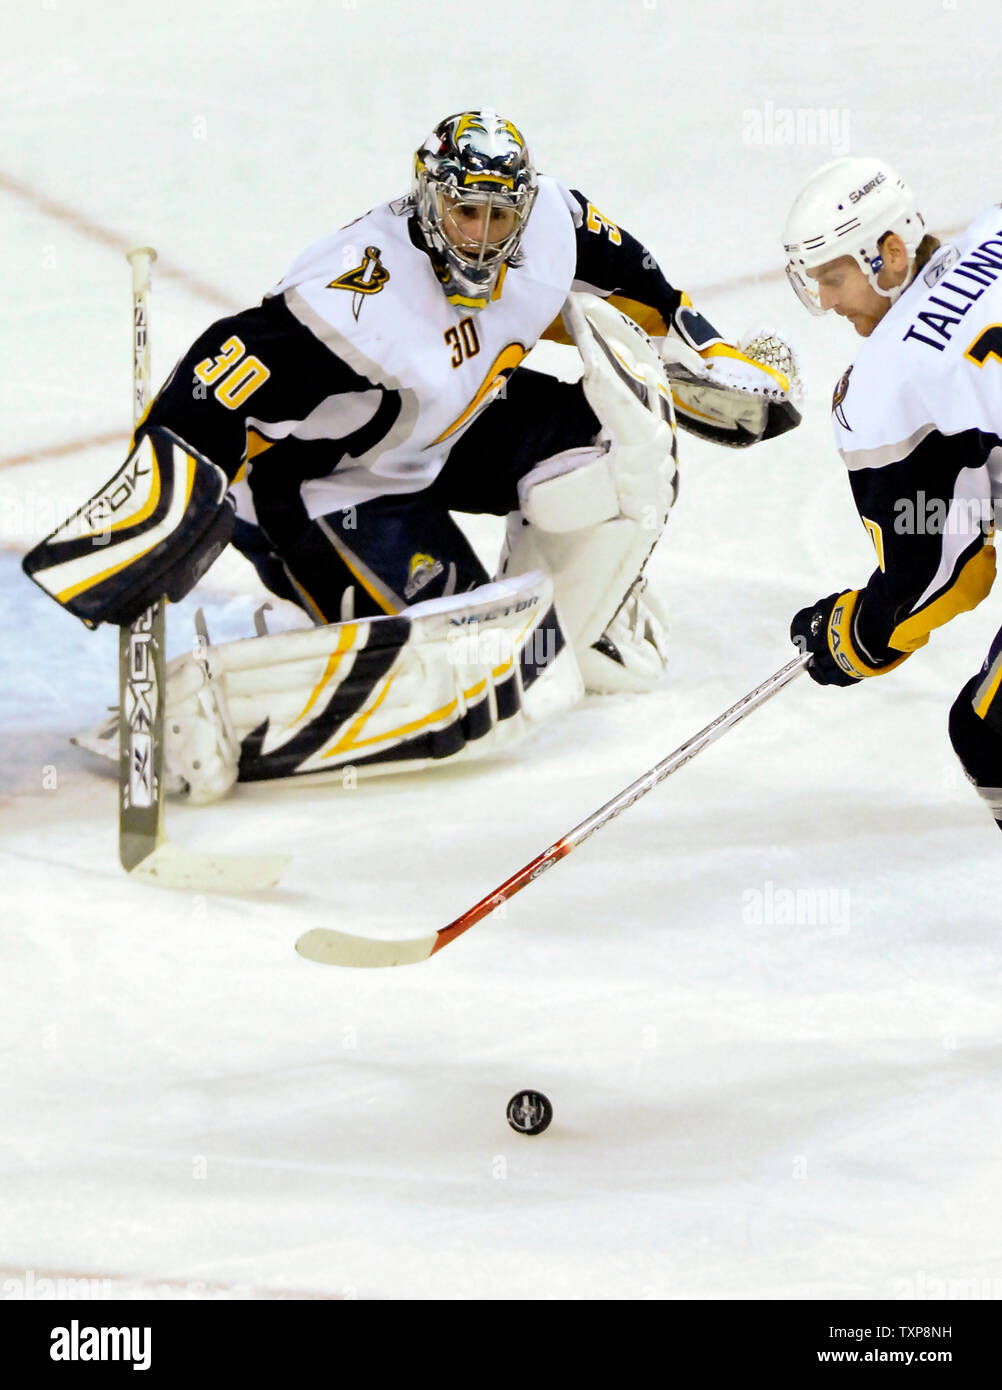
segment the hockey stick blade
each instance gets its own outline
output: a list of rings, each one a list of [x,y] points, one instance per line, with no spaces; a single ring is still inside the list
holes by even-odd
[[[181,847],[165,839],[129,870],[129,877],[158,887],[181,890],[239,894],[259,891],[277,884],[290,864],[289,856],[270,854],[215,856],[187,847]]]
[[[628,808],[796,678],[810,665],[810,654],[796,657],[591,815],[444,928],[426,936],[382,941],[324,928],[314,928],[297,939],[296,950],[302,956],[321,964],[367,968],[412,964],[429,958],[531,883],[607,823]]]
[[[392,940],[381,940],[353,935],[323,928],[315,928],[300,936],[296,943],[296,951],[305,958],[323,964],[362,968],[377,968],[413,964],[428,958],[434,952],[438,938],[438,932],[426,936]]]

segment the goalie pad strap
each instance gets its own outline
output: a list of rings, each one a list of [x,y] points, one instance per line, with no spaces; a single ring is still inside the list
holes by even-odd
[[[698,352],[702,352],[716,344],[725,342],[723,337],[704,316],[695,309],[686,295],[684,301],[677,309],[673,319],[673,325],[683,342]]]
[[[551,533],[573,532],[619,517],[621,510],[619,494],[607,447],[567,450],[546,461],[524,476],[519,482],[518,493],[522,517],[531,524]]]

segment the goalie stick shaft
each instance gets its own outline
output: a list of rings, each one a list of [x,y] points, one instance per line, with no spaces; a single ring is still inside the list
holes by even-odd
[[[165,711],[166,707],[165,600],[159,600],[129,626],[119,629],[119,859],[132,878],[167,888],[238,893],[255,891],[276,884],[288,866],[288,857],[280,854],[218,855],[176,845],[166,837],[164,818]],[[133,426],[138,427],[149,405],[151,376],[149,319],[150,267],[157,257],[154,248],[142,245],[126,253],[132,269]]]
[[[398,941],[377,941],[319,928],[305,934],[296,944],[300,954],[323,963],[362,966],[384,966],[417,962],[438,952],[531,883],[546,871],[742,720],[749,713],[766,702],[805,670],[811,656],[799,655],[671,753],[444,928],[429,937]]]
[[[163,767],[165,683],[165,622],[163,601],[159,601],[128,626],[120,628],[119,647],[119,856],[123,867],[130,873],[163,842]],[[148,404],[150,384],[149,296],[151,264],[157,257],[153,247],[136,247],[127,254],[132,269],[132,426],[137,426]]]

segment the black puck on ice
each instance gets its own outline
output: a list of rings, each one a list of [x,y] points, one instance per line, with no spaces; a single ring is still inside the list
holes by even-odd
[[[509,1125],[517,1132],[528,1135],[534,1135],[543,1132],[549,1125],[553,1117],[553,1108],[547,1097],[541,1093],[529,1090],[521,1090],[509,1100],[506,1113]]]

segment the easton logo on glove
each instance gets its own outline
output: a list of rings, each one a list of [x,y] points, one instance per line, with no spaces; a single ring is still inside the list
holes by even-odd
[[[854,634],[854,623],[860,591],[848,590],[833,594],[796,614],[791,624],[791,639],[801,652],[810,652],[814,659],[808,668],[809,675],[819,684],[850,685],[868,677],[884,673],[901,664],[910,653],[904,653],[881,665],[861,655],[861,646]]]

